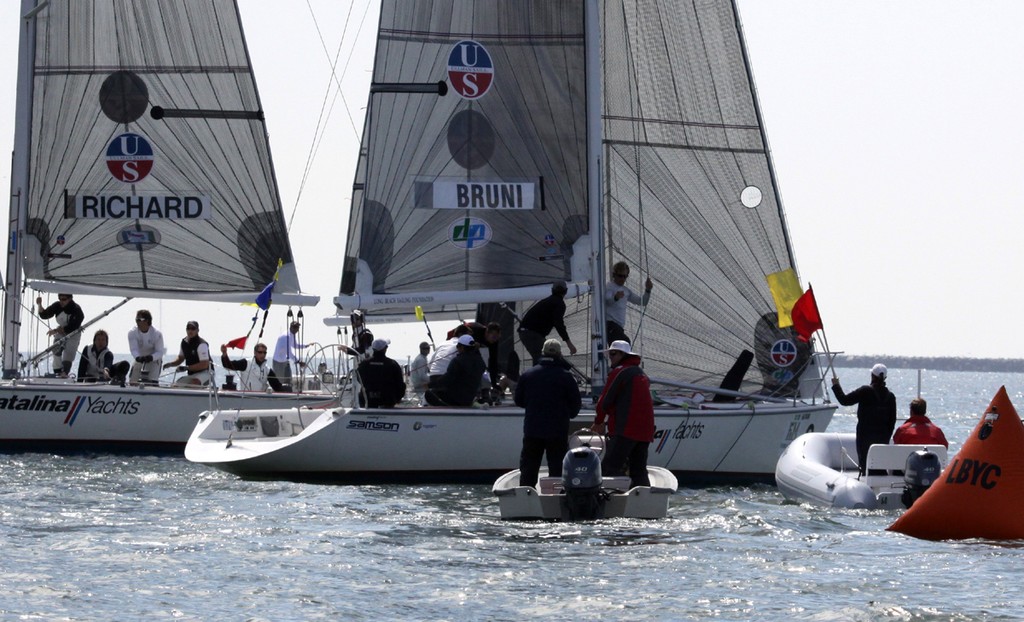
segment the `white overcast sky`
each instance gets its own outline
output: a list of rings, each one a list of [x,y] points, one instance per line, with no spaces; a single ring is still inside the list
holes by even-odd
[[[802,280],[813,283],[831,348],[854,354],[937,355],[1024,358],[1022,311],[1020,184],[1024,130],[1022,119],[1024,56],[1024,0],[739,0],[740,14]],[[319,307],[305,310],[307,341],[333,342],[336,335],[319,321],[334,311],[329,299],[337,293],[352,178],[372,60],[377,11],[375,0],[309,0],[328,51],[323,48],[306,2],[239,0],[269,130],[286,217],[297,200],[330,79],[329,61],[346,31],[340,60],[349,63],[344,78],[346,103],[336,98],[295,213],[292,241],[303,289],[323,297]],[[125,336],[137,307],[150,307],[170,344],[178,343],[188,319],[200,320],[203,334],[214,345],[245,333],[252,311],[241,307],[135,300],[99,324],[110,331],[114,351],[127,351]],[[9,153],[13,133],[14,79],[17,50],[17,1],[0,2],[0,80],[9,87],[0,91],[0,153]],[[420,326],[380,328],[395,340],[390,354],[403,361],[426,335]],[[87,316],[100,312],[112,299],[81,297]],[[286,308],[276,306],[271,315],[270,339],[284,327]],[[9,188],[9,166],[0,164],[0,187]]]

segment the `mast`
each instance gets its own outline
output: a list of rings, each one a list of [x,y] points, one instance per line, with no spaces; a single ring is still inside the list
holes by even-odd
[[[29,168],[33,89],[33,71],[36,37],[35,20],[38,13],[48,2],[36,7],[37,0],[22,0],[17,80],[14,149],[12,160],[8,251],[7,255],[3,320],[3,379],[15,378],[19,373],[19,343],[22,285],[24,227],[27,219],[27,205],[29,189]]]
[[[587,196],[591,250],[590,258],[591,268],[591,304],[593,323],[591,329],[591,349],[592,389],[595,395],[600,395],[607,373],[607,360],[601,355],[600,350],[604,346],[605,320],[604,296],[605,282],[604,233],[603,224],[601,170],[602,128],[601,124],[602,106],[600,6],[600,0],[586,0],[584,15],[586,82],[587,141]]]

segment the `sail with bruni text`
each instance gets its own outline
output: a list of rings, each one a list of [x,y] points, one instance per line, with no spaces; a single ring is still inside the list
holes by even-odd
[[[811,347],[796,340],[791,329],[780,329],[765,275],[795,267],[735,4],[732,0],[524,0],[413,2],[384,0],[382,12],[369,107],[362,141],[338,305],[392,313],[442,309],[448,301],[527,301],[542,298],[556,279],[569,282],[567,325],[575,343],[597,350],[602,342],[598,308],[611,264],[625,260],[632,269],[627,285],[640,294],[649,275],[655,283],[649,305],[630,308],[627,330],[650,376],[703,385],[718,384],[745,350],[755,354],[756,369],[743,375],[742,391],[792,393]],[[449,92],[442,96],[426,87],[444,81]],[[591,351],[592,370],[600,371],[600,357]]]

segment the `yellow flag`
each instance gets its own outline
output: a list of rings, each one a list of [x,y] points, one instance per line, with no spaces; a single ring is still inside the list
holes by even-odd
[[[803,293],[801,286],[794,270],[792,268],[766,275],[766,279],[778,311],[778,324],[779,328],[785,328],[793,325],[791,314],[793,306]]]
[[[415,316],[418,321],[422,321],[424,318],[424,314],[423,310],[421,306],[417,305],[415,308]]]

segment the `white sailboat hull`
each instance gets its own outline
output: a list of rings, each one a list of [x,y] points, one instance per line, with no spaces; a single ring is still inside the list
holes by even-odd
[[[860,476],[857,464],[856,437],[855,433],[813,433],[802,435],[791,443],[779,458],[775,473],[776,485],[787,499],[810,503],[825,507],[876,509],[905,509],[902,497],[905,486],[902,470],[909,455],[921,449],[937,454],[942,465],[946,464],[946,448],[940,445],[872,445],[867,456],[868,470],[887,471],[882,475]]]
[[[514,406],[465,409],[420,408],[263,411],[203,413],[185,449],[186,459],[250,478],[276,478],[304,480],[371,481],[493,482],[497,476],[518,467],[522,438],[523,410]],[[700,408],[658,408],[655,413],[656,437],[650,448],[648,465],[667,468],[685,482],[722,481],[771,481],[779,455],[791,441],[804,432],[826,429],[836,407],[829,404],[808,404],[736,405],[706,405]],[[579,426],[591,424],[594,413],[585,411],[576,418]]]
[[[327,406],[335,400],[334,396],[326,393],[276,394],[219,390],[216,394],[206,390],[165,387],[115,386],[111,385],[39,380],[0,384],[0,448],[7,450],[109,450],[131,452],[181,452],[195,425],[200,413],[213,407],[229,409],[284,408],[292,405]]]

